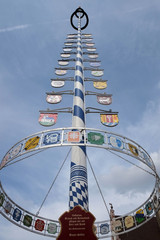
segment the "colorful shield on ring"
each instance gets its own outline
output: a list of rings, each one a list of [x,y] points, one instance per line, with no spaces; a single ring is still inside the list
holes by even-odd
[[[56,132],[52,132],[54,133],[49,133],[44,136],[44,138],[43,142],[45,145],[56,144],[59,142],[60,138],[60,133]]]
[[[133,155],[138,156],[139,155],[137,147],[129,143],[128,142],[129,149],[130,151]]]
[[[26,141],[24,149],[27,151],[35,148],[38,146],[40,138],[41,137],[37,136],[32,138],[31,138]]]
[[[113,148],[117,148],[118,149],[123,150],[124,146],[123,141],[120,139],[114,136],[110,136],[109,138],[109,142]]]

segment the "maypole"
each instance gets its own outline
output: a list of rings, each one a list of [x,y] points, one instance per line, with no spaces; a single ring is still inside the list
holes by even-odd
[[[86,147],[84,146],[73,146],[72,149],[71,167],[70,182],[70,191],[69,208],[71,209],[75,207],[73,206],[79,205],[86,210],[88,210],[88,188],[87,177],[86,154]],[[73,103],[73,108],[72,125],[75,129],[73,131],[73,139],[77,137],[78,132],[76,132],[76,127],[80,127],[85,128],[85,100],[84,77],[84,73],[83,58],[82,45],[81,22],[81,13],[79,13],[78,22],[77,48],[75,68],[74,92]]]
[[[72,113],[72,126],[59,128],[47,129],[29,136],[19,141],[10,148],[3,158],[0,164],[0,171],[9,166],[39,153],[47,149],[66,146],[71,147],[70,178],[69,195],[69,211],[64,212],[58,219],[50,219],[39,215],[40,211],[44,204],[65,162],[69,155],[69,151],[55,177],[39,209],[36,213],[32,213],[20,206],[9,197],[3,188],[1,181],[0,184],[0,212],[5,218],[21,228],[40,235],[54,238],[57,240],[93,240],[110,238],[114,240],[119,239],[119,235],[126,233],[138,228],[146,223],[156,215],[160,216],[160,179],[158,175],[153,161],[147,152],[136,142],[122,135],[99,129],[90,128],[86,127],[85,119],[86,113],[98,113],[102,124],[107,127],[114,127],[119,123],[118,116],[118,112],[112,112],[112,110],[101,109],[85,106],[85,95],[96,95],[98,103],[104,106],[109,106],[112,102],[112,94],[97,92],[107,87],[107,80],[102,80],[103,73],[103,69],[100,69],[100,61],[95,59],[99,58],[92,40],[91,34],[81,33],[87,26],[89,21],[88,16],[84,10],[79,7],[72,14],[70,20],[72,26],[77,32],[72,34],[68,34],[67,41],[61,55],[61,59],[57,61],[60,67],[55,68],[55,75],[61,76],[51,80],[51,87],[56,88],[63,87],[67,81],[74,81],[74,90],[57,91],[47,92],[46,101],[50,104],[56,104],[62,102],[62,95],[68,94],[73,95],[73,108],[70,107],[54,109],[40,110],[39,123],[46,128],[52,126],[57,122],[58,114],[63,113]],[[152,192],[148,199],[135,209],[120,216],[115,216],[113,206],[108,214],[109,219],[101,221],[95,222],[96,218],[89,210],[88,195],[87,162],[88,162],[103,200],[105,206],[108,210],[107,203],[105,200],[86,152],[86,147],[104,149],[127,162],[130,163],[149,174],[155,179],[155,184]],[[92,82],[97,91],[85,91],[84,82]],[[135,159],[144,164],[147,169],[132,163],[127,157]],[[63,77],[69,69],[74,71],[74,77]],[[84,71],[90,71],[92,78],[84,77]],[[67,66],[74,61],[75,67],[69,67]],[[89,67],[84,66],[85,62],[91,66]],[[76,19],[77,28],[74,23]]]

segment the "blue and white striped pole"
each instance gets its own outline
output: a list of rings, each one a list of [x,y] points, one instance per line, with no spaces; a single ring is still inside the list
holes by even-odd
[[[70,197],[69,204],[69,208],[72,209],[77,205],[81,206],[84,209],[88,211],[88,188],[87,175],[86,152],[86,147],[80,146],[73,146],[72,149],[71,165],[70,182],[70,192],[69,190]],[[85,127],[85,91],[84,86],[83,63],[83,54],[82,50],[81,29],[81,20],[79,16],[78,26],[77,47],[77,51],[75,69],[74,91],[73,108],[72,125],[75,129],[76,131],[76,127]]]

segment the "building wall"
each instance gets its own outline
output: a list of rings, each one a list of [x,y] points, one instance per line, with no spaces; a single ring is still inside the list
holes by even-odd
[[[160,240],[160,229],[158,225],[156,217],[153,217],[150,221],[145,224],[137,229],[125,234],[119,236],[121,240]]]

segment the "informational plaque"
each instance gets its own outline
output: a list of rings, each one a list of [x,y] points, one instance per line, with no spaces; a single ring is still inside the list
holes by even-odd
[[[59,219],[59,220],[61,224],[61,231],[58,237],[57,236],[57,240],[98,240],[94,232],[94,225],[95,217],[89,212],[84,210],[79,206],[75,206],[73,209],[68,212],[65,212]]]

